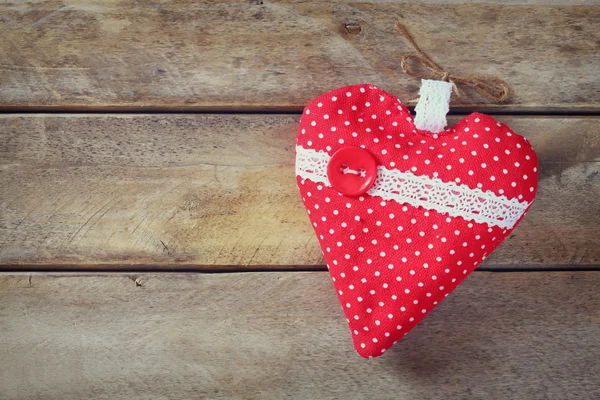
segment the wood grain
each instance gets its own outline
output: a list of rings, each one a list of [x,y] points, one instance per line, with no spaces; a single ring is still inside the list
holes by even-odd
[[[296,1],[156,1],[152,2],[81,0],[9,1],[0,3],[0,108],[26,110],[260,110],[298,111],[311,99],[327,90],[353,83],[371,82],[396,94],[406,102],[415,97],[420,81],[403,73],[398,62],[403,54],[411,50],[393,27],[398,19],[409,29],[423,49],[450,71],[466,74],[491,74],[505,79],[514,89],[514,95],[502,105],[489,104],[474,93],[468,92],[454,110],[599,112],[600,95],[596,81],[600,71],[600,15],[597,1],[568,2],[519,1],[461,4],[457,1]]]
[[[0,275],[0,397],[5,400],[62,399],[268,399],[445,399],[596,399],[600,397],[600,291],[600,272],[548,273],[474,273],[426,319],[380,359],[363,360],[354,352],[346,323],[326,273],[287,273],[236,274],[82,275]]]
[[[145,269],[150,268],[201,269],[324,268],[320,249],[298,195],[293,170],[293,146],[298,116],[269,115],[2,115],[0,119],[0,264],[5,268]],[[527,136],[540,156],[541,182],[537,200],[527,217],[510,238],[483,264],[482,268],[594,268],[600,264],[600,137],[597,117],[500,117],[502,121]]]

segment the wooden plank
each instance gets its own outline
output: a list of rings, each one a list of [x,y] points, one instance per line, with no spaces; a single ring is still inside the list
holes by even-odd
[[[0,3],[0,109],[133,110],[299,110],[311,99],[325,91],[348,84],[370,82],[395,93],[406,103],[415,96],[420,81],[403,73],[398,60],[411,49],[394,28],[394,22],[401,20],[425,50],[450,71],[466,74],[491,74],[507,80],[514,90],[514,95],[502,105],[489,104],[475,93],[469,93],[454,110],[523,111],[556,111],[599,112],[600,96],[595,82],[600,72],[600,14],[597,1],[579,2],[556,2],[564,5],[549,5],[542,1],[492,2],[498,4],[432,4],[428,1],[406,3],[402,1],[244,1],[146,2],[85,0],[9,1]]]
[[[380,358],[365,361],[354,352],[346,322],[326,273],[296,273],[111,275],[0,275],[0,395],[4,400],[52,398],[68,399],[182,399],[199,398],[222,399],[340,399],[412,399],[416,398],[531,399],[596,399],[600,397],[600,291],[600,272],[547,273],[475,273],[399,343]]]
[[[109,269],[132,268],[281,268],[288,265],[304,268],[323,268],[322,255],[297,191],[293,168],[294,137],[298,121],[298,116],[233,115],[5,115],[0,117],[0,263],[5,268],[96,268]],[[600,239],[597,233],[600,222],[600,137],[597,117],[501,117],[518,132],[525,132],[540,155],[541,182],[537,201],[527,217],[510,238],[484,263],[483,268],[588,268],[600,265]]]

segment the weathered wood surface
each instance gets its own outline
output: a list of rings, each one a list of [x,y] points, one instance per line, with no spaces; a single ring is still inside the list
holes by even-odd
[[[369,1],[195,1],[145,2],[85,0],[8,1],[0,5],[0,109],[166,110],[298,110],[311,99],[325,90],[353,83],[371,82],[395,93],[407,103],[417,93],[419,81],[403,73],[398,60],[411,48],[393,28],[397,20],[402,21],[424,49],[450,71],[466,74],[491,74],[505,79],[514,89],[514,94],[504,105],[490,104],[473,93],[464,96],[465,104],[455,106],[454,110],[521,111],[600,111],[600,94],[595,83],[600,72],[600,9],[597,5],[577,6],[572,4],[598,4],[598,1],[556,2],[564,5],[548,5],[541,1],[490,2],[498,4],[460,4],[456,1],[439,2]]]
[[[346,323],[327,273],[279,273],[224,274],[94,275],[0,275],[0,396],[3,400],[70,399],[328,399],[596,399],[600,397],[600,272],[547,273],[474,273],[441,305],[383,357],[366,361],[354,353]]]
[[[292,268],[323,267],[321,252],[297,192],[293,168],[294,139],[298,116],[240,115],[5,115],[0,117],[0,265],[12,268],[209,268]],[[538,198],[527,217],[510,238],[483,264],[482,268],[587,268],[600,266],[600,148],[599,119],[595,117],[501,117],[500,119],[528,137],[539,153],[541,180]]]

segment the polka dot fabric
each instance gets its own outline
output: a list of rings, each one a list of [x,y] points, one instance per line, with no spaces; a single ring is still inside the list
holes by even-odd
[[[512,230],[446,214],[438,211],[365,194],[359,197],[345,196],[326,184],[297,176],[297,181],[306,209],[319,241],[337,294],[347,319],[356,351],[364,358],[380,356],[406,334],[449,294],[509,235]],[[416,129],[410,112],[394,96],[371,85],[365,84],[341,88],[322,95],[308,104],[303,113],[297,136],[297,146],[331,154],[344,147],[353,146],[365,149],[375,158],[377,165],[392,170],[409,171],[416,175],[439,179],[492,193],[499,197],[532,203],[536,195],[538,175],[537,156],[528,141],[503,124],[486,115],[474,113],[464,118],[453,127],[437,134]]]

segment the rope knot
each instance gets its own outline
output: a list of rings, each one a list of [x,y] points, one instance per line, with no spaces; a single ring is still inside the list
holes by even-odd
[[[458,85],[460,84],[468,86],[474,89],[479,93],[492,101],[501,102],[507,99],[510,93],[510,88],[506,82],[494,76],[472,76],[453,74],[444,70],[425,53],[420,48],[406,29],[400,22],[396,22],[396,27],[403,36],[411,45],[418,54],[410,53],[404,54],[400,64],[403,71],[409,75],[421,79],[439,79],[453,84],[453,90],[458,101],[462,100]],[[430,71],[429,75],[412,70],[408,62],[411,58],[415,60],[424,68]]]

